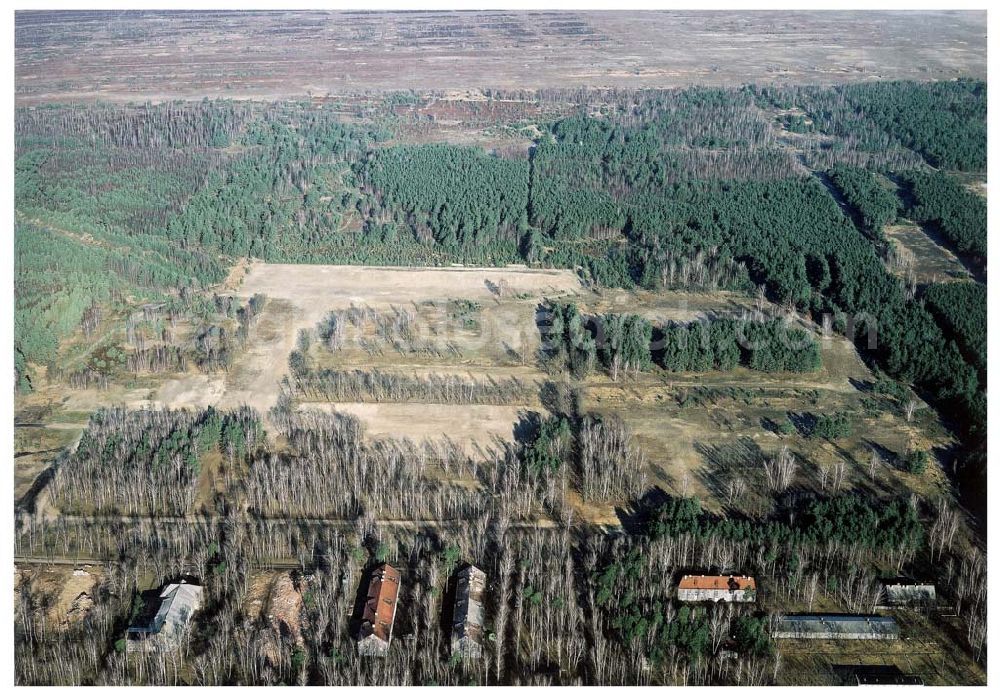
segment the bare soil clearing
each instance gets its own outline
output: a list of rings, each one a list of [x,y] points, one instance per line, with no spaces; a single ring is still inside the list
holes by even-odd
[[[305,403],[303,409],[347,413],[359,418],[364,425],[369,438],[389,437],[394,438],[408,438],[418,443],[446,439],[461,447],[472,457],[487,457],[496,440],[514,441],[514,426],[521,417],[530,412],[546,412],[537,406],[452,405],[413,403]]]
[[[266,294],[270,298],[286,299],[307,310],[319,305],[322,313],[334,308],[346,307],[352,304],[405,303],[423,300],[458,298],[483,301],[496,299],[488,283],[506,279],[510,286],[510,296],[524,293],[539,295],[580,291],[581,286],[577,275],[572,270],[535,269],[519,266],[500,268],[476,267],[386,267],[278,264],[255,263],[244,278],[239,294],[248,297],[256,293]]]
[[[314,335],[306,357],[313,368],[370,371],[421,377],[436,375],[481,382],[517,378],[529,391],[506,405],[448,405],[417,398],[412,402],[374,402],[363,396],[340,402],[300,394],[298,409],[336,411],[357,416],[371,439],[449,440],[474,458],[488,458],[500,441],[512,442],[517,424],[531,412],[545,413],[541,388],[547,381],[567,381],[582,389],[582,410],[621,414],[648,456],[647,483],[676,495],[697,495],[710,510],[735,509],[755,514],[773,500],[763,492],[763,462],[787,445],[800,464],[795,484],[808,490],[823,490],[823,474],[843,463],[846,470],[842,486],[888,495],[911,490],[931,499],[950,492],[949,480],[936,460],[923,476],[906,475],[890,462],[911,449],[932,449],[945,460],[953,443],[926,405],[920,404],[912,423],[891,409],[869,417],[862,408],[863,387],[874,379],[851,342],[839,336],[819,337],[823,368],[808,374],[769,374],[738,368],[728,372],[672,373],[658,368],[617,382],[598,369],[582,381],[547,373],[538,363],[540,340],[536,311],[544,298],[559,297],[575,300],[584,314],[639,313],[658,323],[738,316],[756,309],[775,316],[781,309],[734,292],[585,290],[573,271],[524,268],[406,268],[262,264],[241,261],[230,278],[233,292],[244,299],[261,292],[268,298],[245,349],[236,355],[229,373],[205,374],[190,372],[136,388],[78,391],[35,416],[24,406],[19,414],[39,426],[76,419],[85,424],[87,411],[110,403],[137,407],[235,407],[246,403],[265,415],[277,401],[300,330],[312,331],[330,311],[352,309],[365,319],[346,323],[350,333],[342,347],[330,350]],[[853,415],[854,435],[833,441],[811,438],[804,426],[784,434],[777,427],[791,419],[807,424],[810,415],[847,411]],[[196,509],[212,510],[216,494],[225,488],[216,455],[207,455],[199,481]],[[379,321],[407,317],[413,335],[403,343],[378,331]],[[614,506],[596,507],[575,503],[579,518],[606,524],[617,518]],[[885,460],[872,478],[866,467],[873,449]],[[734,479],[746,482],[746,495],[733,499],[728,490]],[[793,323],[819,335],[818,326],[800,318]],[[18,474],[24,491],[37,470]]]
[[[494,268],[407,268],[272,264],[254,263],[245,275],[237,293],[246,299],[257,293],[265,294],[268,300],[252,335],[249,348],[239,356],[226,376],[193,375],[167,381],[156,395],[155,404],[171,407],[201,407],[211,404],[226,408],[248,405],[265,414],[275,403],[280,391],[280,381],[288,372],[288,357],[294,348],[299,331],[313,328],[329,311],[356,305],[366,305],[383,308],[428,300],[469,299],[488,303],[497,299],[491,286],[504,279],[510,287],[509,294],[527,297],[519,302],[525,309],[519,315],[531,318],[531,309],[542,295],[574,293],[582,290],[578,277],[570,270],[535,270],[522,267]]]
[[[93,605],[92,594],[104,575],[101,568],[94,566],[73,567],[69,566],[48,565],[46,566],[25,566],[16,568],[15,585],[15,594],[25,585],[29,594],[37,603],[43,600],[50,600],[45,609],[45,622],[47,627],[63,630],[82,621],[86,617]]]
[[[264,570],[251,573],[248,591],[243,603],[248,618],[254,620],[268,630],[261,638],[257,651],[271,663],[276,664],[280,660],[282,644],[289,642],[297,647],[303,644],[302,625],[303,598],[301,584],[297,587],[289,573]]]

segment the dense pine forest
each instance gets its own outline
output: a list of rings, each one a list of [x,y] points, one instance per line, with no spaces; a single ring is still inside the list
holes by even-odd
[[[204,288],[222,279],[227,261],[248,256],[270,261],[405,264],[529,262],[538,266],[577,267],[592,284],[612,287],[663,287],[677,277],[677,265],[710,252],[723,286],[765,285],[768,296],[819,317],[828,313],[842,330],[849,314],[858,337],[867,337],[867,319],[877,319],[877,349],[861,348],[893,377],[913,383],[941,406],[958,410],[960,431],[982,433],[985,408],[977,370],[951,338],[952,326],[911,301],[880,260],[881,249],[868,238],[901,213],[938,228],[957,253],[985,257],[985,202],[940,168],[975,171],[985,165],[985,84],[959,81],[951,83],[885,83],[835,88],[688,90],[644,94],[609,103],[595,93],[596,108],[583,105],[578,115],[555,120],[541,133],[527,158],[499,157],[471,147],[390,145],[392,122],[348,123],[331,107],[212,102],[135,106],[20,108],[16,115],[16,362],[19,388],[31,389],[31,366],[52,363],[58,342],[73,332],[91,306]],[[828,175],[851,209],[845,215],[816,174],[795,167],[760,111],[762,105],[801,106],[819,130],[834,137],[823,159],[840,161]],[[911,157],[858,168],[855,153],[918,152],[927,162],[917,170]],[[899,179],[903,187],[898,198],[880,172]]]

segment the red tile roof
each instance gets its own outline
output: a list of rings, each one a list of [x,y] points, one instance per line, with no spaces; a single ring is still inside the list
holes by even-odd
[[[367,624],[374,635],[386,643],[390,640],[400,582],[400,576],[397,570],[386,563],[374,570],[371,575],[367,597],[362,619],[363,630]]]
[[[681,580],[678,587],[682,589],[713,590],[753,590],[757,588],[754,578],[749,576],[734,576],[684,575]]]

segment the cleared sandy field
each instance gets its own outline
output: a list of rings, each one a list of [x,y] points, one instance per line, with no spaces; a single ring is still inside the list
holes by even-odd
[[[498,333],[497,346],[518,341],[522,330],[531,330],[532,309],[543,296],[581,293],[583,289],[576,274],[569,270],[534,270],[523,267],[491,268],[448,267],[444,268],[407,268],[253,263],[242,278],[236,293],[245,299],[259,292],[266,295],[267,303],[251,335],[247,350],[238,356],[229,372],[224,376],[193,375],[165,381],[152,400],[153,405],[171,407],[202,407],[211,404],[227,409],[246,404],[264,414],[276,403],[282,378],[288,373],[288,357],[295,347],[299,330],[313,328],[329,311],[357,305],[386,309],[431,300],[467,299],[487,304],[499,304],[492,287],[503,279],[509,287],[503,303],[517,306],[510,316],[520,319],[516,331],[497,323],[505,332]]]
[[[521,417],[530,412],[545,412],[537,407],[498,406],[488,405],[455,405],[412,403],[306,403],[303,410],[320,410],[354,415],[363,423],[369,438],[407,438],[416,441],[448,439],[473,456],[487,458],[496,440],[514,441],[514,426]]]
[[[270,298],[287,299],[306,311],[314,311],[318,303],[324,313],[329,309],[346,307],[352,304],[406,303],[420,300],[457,298],[482,301],[497,298],[488,284],[506,280],[510,287],[509,296],[520,294],[545,295],[580,291],[582,287],[576,274],[570,270],[539,270],[518,266],[502,268],[474,267],[381,267],[280,264],[255,263],[244,277],[239,292],[243,297],[262,292]]]

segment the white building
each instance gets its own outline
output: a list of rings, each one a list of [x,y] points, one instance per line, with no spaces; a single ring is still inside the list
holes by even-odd
[[[483,604],[487,578],[483,571],[471,565],[460,571],[457,577],[456,595],[453,619],[451,647],[453,655],[476,658],[481,656],[483,648],[483,629],[485,616]]]
[[[729,602],[753,602],[756,598],[756,586],[755,579],[749,576],[717,575],[683,575],[677,587],[677,599],[686,602],[722,601]]]
[[[192,616],[200,608],[203,596],[203,590],[201,586],[189,584],[183,581],[166,585],[161,592],[159,608],[152,618],[135,624],[129,627],[126,633],[127,651],[168,651],[177,648],[190,625]]]

